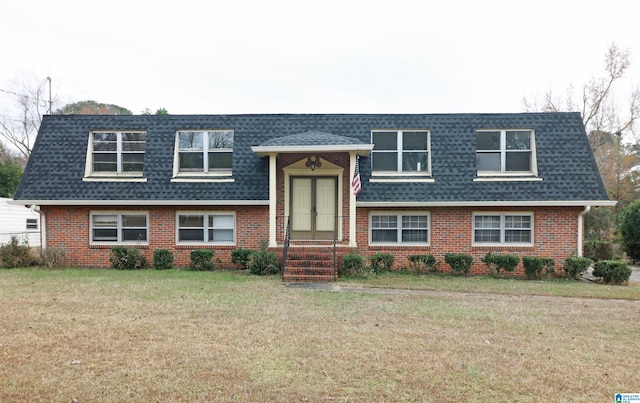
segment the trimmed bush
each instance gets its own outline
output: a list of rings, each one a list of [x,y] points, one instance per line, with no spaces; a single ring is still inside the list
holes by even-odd
[[[190,255],[190,262],[189,269],[196,271],[211,271],[215,268],[214,264],[212,260],[215,255],[215,251],[208,249],[202,249],[200,250],[193,250]]]
[[[136,248],[130,248],[122,246],[116,246],[111,251],[109,258],[112,269],[125,270],[132,270],[141,269],[146,266],[146,258],[142,254],[140,250]]]
[[[545,276],[552,275],[555,271],[555,262],[553,259],[533,256],[523,256],[522,260],[525,271],[525,275],[527,279],[539,279],[543,277],[543,269]]]
[[[640,200],[637,200],[627,207],[624,211],[622,222],[620,226],[620,233],[622,240],[622,245],[624,250],[627,254],[634,262],[640,260]]]
[[[257,275],[269,275],[278,274],[280,270],[278,259],[277,255],[272,251],[267,251],[267,242],[263,240],[260,243],[260,251],[255,251],[251,253],[247,263],[247,268],[250,273]]]
[[[602,278],[603,282],[606,284],[620,284],[628,281],[631,274],[631,270],[626,263],[621,261],[607,260],[602,260],[594,264],[593,272],[593,276]]]
[[[459,274],[463,274],[465,275],[469,273],[471,269],[471,265],[473,261],[473,257],[471,255],[454,253],[448,253],[444,255],[445,262],[451,267],[453,273]]]
[[[6,244],[0,246],[0,266],[7,268],[25,267],[31,265],[33,261],[28,243],[24,242],[21,244],[16,236],[11,236],[10,241]]]
[[[389,253],[379,252],[381,253],[377,253],[370,257],[371,265],[371,269],[374,274],[378,274],[391,271],[393,266],[394,260],[394,256]]]
[[[517,255],[513,254],[495,254],[488,251],[482,259],[480,260],[488,266],[491,271],[493,276],[498,277],[502,276],[504,271],[513,272],[520,261],[520,259]]]
[[[169,250],[163,249],[154,249],[153,264],[154,268],[157,270],[169,269],[173,267],[174,257],[173,253]]]
[[[612,260],[614,255],[613,246],[612,242],[606,241],[594,241],[584,241],[584,256],[594,261],[607,260]]]
[[[354,277],[367,277],[366,269],[364,264],[364,260],[362,256],[355,252],[351,252],[343,256],[341,264],[339,268],[338,274],[339,276]]]
[[[41,257],[42,263],[45,267],[50,268],[56,268],[65,267],[67,262],[65,249],[59,248],[46,248],[41,251]]]
[[[238,248],[231,251],[231,262],[240,266],[247,269],[247,265],[251,256],[255,251],[251,249]]]
[[[563,268],[564,270],[570,278],[576,279],[583,273],[587,270],[589,266],[593,263],[591,259],[583,257],[570,257],[565,260]]]
[[[410,269],[418,273],[435,272],[439,272],[439,264],[435,258],[432,254],[417,254],[415,255],[410,255],[406,258],[410,261]]]

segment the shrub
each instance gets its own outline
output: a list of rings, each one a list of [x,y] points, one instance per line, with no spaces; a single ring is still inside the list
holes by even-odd
[[[631,270],[626,263],[621,261],[605,260],[594,263],[593,276],[596,277],[601,277],[605,284],[620,284],[628,281],[631,274]]]
[[[640,260],[640,200],[637,200],[627,207],[624,211],[622,222],[620,226],[620,233],[622,240],[622,245],[624,250],[630,258],[634,261]]]
[[[608,241],[584,241],[584,257],[589,258],[594,261],[607,260],[612,260],[614,255],[613,248],[613,244]]]
[[[483,262],[488,266],[494,276],[498,277],[503,275],[503,271],[513,272],[520,261],[520,259],[517,255],[513,254],[494,254],[488,251],[481,260]]]
[[[239,248],[231,251],[231,263],[239,265],[243,267],[243,268],[247,268],[247,265],[252,253],[254,253],[254,250],[248,249]]]
[[[215,255],[215,251],[208,249],[202,249],[200,250],[193,250],[190,255],[190,262],[189,269],[197,271],[211,271],[215,269],[214,264],[212,260]]]
[[[260,251],[255,251],[251,253],[248,261],[247,262],[247,268],[252,274],[261,275],[270,275],[279,273],[280,269],[277,255],[272,251],[267,251],[267,242],[263,240],[260,243]]]
[[[6,244],[0,246],[0,266],[7,268],[25,267],[31,265],[33,261],[28,243],[19,243],[17,236],[11,236],[10,241]]]
[[[41,257],[42,263],[45,267],[50,268],[54,268],[65,267],[67,262],[66,257],[66,251],[61,248],[46,248],[41,251]]]
[[[173,253],[169,250],[163,249],[155,249],[153,257],[153,267],[157,270],[169,269],[173,267],[174,257]]]
[[[130,248],[122,246],[116,246],[111,251],[109,258],[113,269],[127,270],[143,269],[146,265],[146,258],[142,254],[140,250],[136,248]]]
[[[367,272],[364,264],[364,260],[362,256],[355,252],[351,252],[343,256],[341,264],[338,272],[339,276],[354,277],[367,277]]]
[[[444,257],[446,263],[451,266],[453,272],[457,274],[467,274],[470,272],[472,261],[473,263],[473,257],[467,254],[447,253]]]
[[[415,255],[410,255],[406,258],[410,261],[410,268],[414,271],[418,273],[431,272],[437,272],[439,269],[439,264],[435,258],[432,254],[417,254]]]
[[[591,259],[583,257],[570,257],[565,260],[563,268],[569,277],[576,279],[583,273],[585,272],[592,263]]]
[[[391,271],[392,267],[393,267],[394,259],[393,255],[389,253],[385,253],[381,252],[382,253],[377,253],[370,257],[371,263],[371,268],[374,274],[378,274]]]
[[[544,275],[547,276],[553,274],[555,271],[555,262],[553,259],[533,256],[523,256],[522,260],[525,271],[525,276],[529,279],[540,279],[543,274],[543,270],[545,271]]]

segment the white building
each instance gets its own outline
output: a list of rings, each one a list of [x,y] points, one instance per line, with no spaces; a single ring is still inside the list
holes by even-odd
[[[20,242],[28,242],[29,246],[40,246],[41,242],[40,231],[40,215],[35,211],[22,205],[8,204],[13,199],[5,198],[0,198],[0,244],[5,244],[11,241],[11,236],[16,236]]]

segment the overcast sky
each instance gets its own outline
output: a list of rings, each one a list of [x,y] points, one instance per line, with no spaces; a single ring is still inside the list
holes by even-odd
[[[562,96],[570,84],[579,87],[595,74],[602,72],[605,49],[613,42],[632,51],[632,66],[625,87],[640,84],[640,2],[632,0],[544,1],[408,1],[398,0],[376,1],[306,1],[256,0],[192,1],[0,0],[0,36],[3,45],[0,66],[0,89],[15,90],[14,80],[52,78],[53,95],[59,99],[58,106],[87,99],[124,106],[135,113],[165,107],[171,114],[268,113],[387,113],[523,112],[523,97],[534,99],[550,90]],[[0,116],[16,98],[0,92]]]

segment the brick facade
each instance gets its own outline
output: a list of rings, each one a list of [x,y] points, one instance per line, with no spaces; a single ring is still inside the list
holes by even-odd
[[[367,258],[380,251],[394,254],[396,270],[408,265],[407,255],[432,253],[440,263],[441,270],[449,272],[449,267],[444,262],[444,253],[466,253],[473,256],[472,274],[483,274],[489,271],[480,259],[487,252],[514,253],[520,256],[531,255],[554,258],[559,267],[566,258],[577,251],[577,218],[582,209],[574,207],[493,208],[455,207],[436,207],[432,208],[357,208],[357,236],[358,252]],[[79,267],[109,267],[109,253],[111,246],[89,245],[89,215],[91,211],[144,211],[149,213],[149,244],[136,246],[141,249],[149,262],[153,261],[153,249],[167,249],[173,251],[176,267],[188,267],[191,250],[206,248],[214,249],[223,267],[231,267],[231,250],[238,248],[258,249],[261,240],[268,240],[268,206],[223,207],[217,206],[195,206],[185,207],[155,206],[146,208],[100,206],[43,206],[42,210],[46,216],[46,227],[47,247],[65,249],[69,265]],[[489,247],[472,245],[472,217],[474,212],[501,212],[505,211],[532,212],[534,216],[534,247],[513,246]],[[428,211],[430,215],[430,246],[369,246],[369,216],[371,211],[380,212]],[[176,245],[176,211],[234,211],[236,215],[236,246],[197,246]],[[523,275],[524,270],[521,263],[514,274]],[[340,247],[340,255],[347,253],[349,248]],[[342,240],[341,245],[347,245],[349,240]],[[343,234],[347,230],[343,224]]]

